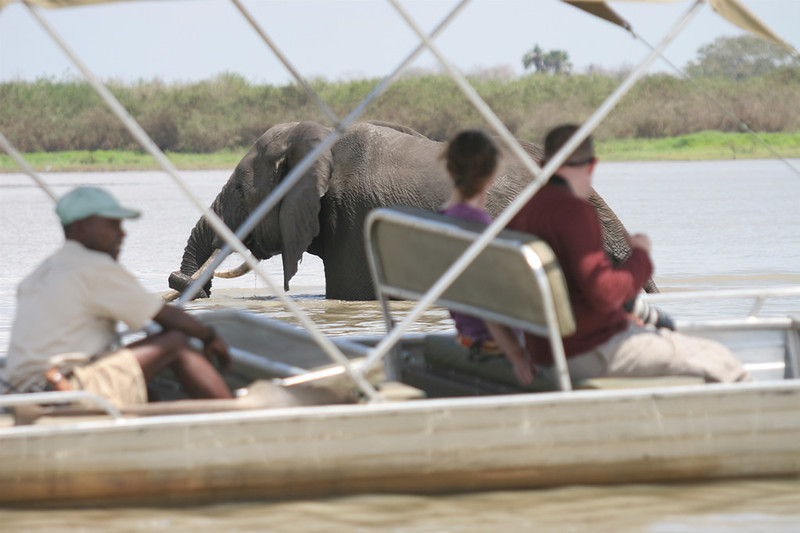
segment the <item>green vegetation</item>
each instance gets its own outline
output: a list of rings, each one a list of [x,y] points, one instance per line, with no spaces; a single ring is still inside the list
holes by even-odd
[[[741,134],[740,120],[784,156],[799,157],[800,107],[800,67],[756,50],[747,56],[754,65],[769,62],[770,68],[755,67],[740,77],[711,68],[727,61],[727,48],[748,45],[737,42],[709,45],[696,64],[697,77],[684,79],[662,74],[646,76],[596,130],[600,154],[609,159],[674,159],[770,157],[771,153],[750,136]],[[110,85],[110,89],[179,168],[231,168],[262,133],[275,124],[303,120],[328,122],[313,100],[297,85],[276,86],[251,84],[237,75],[225,74],[204,82],[168,85],[158,81]],[[64,170],[154,168],[154,164],[86,83],[75,81],[0,82],[0,130],[26,157],[35,168]],[[473,86],[516,137],[537,142],[556,123],[584,121],[621,81],[619,74],[553,74],[535,73],[512,79],[473,77]],[[461,128],[488,126],[447,76],[434,74],[404,76],[368,108],[361,120],[379,120],[406,125],[436,140],[445,141]],[[379,82],[378,78],[335,82],[316,80],[310,84],[337,115],[346,116]],[[0,171],[17,170],[9,157],[0,155]]]
[[[788,66],[800,67],[800,57],[794,56],[780,46],[751,35],[744,35],[737,37],[721,37],[710,43],[701,47],[698,51],[697,61],[689,63],[686,68],[688,74],[695,77],[723,77],[731,79],[737,79],[766,74],[780,68]]]
[[[769,133],[759,134],[757,138],[750,134],[742,133],[727,133],[711,131],[657,139],[621,139],[598,142],[597,151],[601,159],[613,161],[736,159],[769,158],[777,156],[788,158],[800,158],[800,133]]]
[[[140,150],[98,150],[94,151],[76,150],[77,151],[35,152],[23,154],[26,162],[37,171],[104,171],[127,170],[147,170],[160,168],[155,159],[147,153]],[[183,170],[222,169],[233,169],[246,152],[244,148],[239,151],[226,150],[212,153],[183,153],[165,152],[167,156],[176,168]],[[0,172],[21,172],[20,168],[12,158],[5,154],[0,154]]]
[[[599,141],[596,146],[599,157],[605,161],[685,160],[766,158],[775,157],[774,153],[750,134],[710,132],[655,139],[622,139]],[[38,152],[25,154],[26,161],[38,171],[91,171],[144,170],[160,168],[152,157],[141,151],[100,150],[94,151]],[[243,147],[240,151],[224,151],[205,154],[166,153],[170,160],[180,170],[214,169],[233,169],[246,151]],[[758,135],[769,147],[783,157],[800,159],[800,134],[769,133]],[[20,170],[9,156],[0,153],[0,172],[19,172]]]

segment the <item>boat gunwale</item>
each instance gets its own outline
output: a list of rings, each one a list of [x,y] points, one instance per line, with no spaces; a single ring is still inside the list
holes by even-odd
[[[380,414],[403,414],[421,412],[430,414],[458,410],[472,410],[489,411],[497,409],[525,409],[563,404],[653,400],[668,399],[679,397],[685,400],[745,394],[764,395],[800,394],[800,380],[793,379],[729,384],[681,385],[666,387],[648,387],[623,389],[560,391],[469,397],[421,399],[408,401],[350,404],[340,404],[254,409],[209,413],[171,414],[125,418],[113,418],[42,425],[9,426],[0,430],[0,441],[17,438],[84,433],[88,431],[117,431],[123,429],[141,429],[166,425],[173,427],[178,426],[216,425],[293,420],[299,421],[316,419],[373,416]]]

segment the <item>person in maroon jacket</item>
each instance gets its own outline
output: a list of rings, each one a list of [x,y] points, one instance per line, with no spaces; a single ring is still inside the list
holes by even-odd
[[[722,344],[645,324],[633,318],[624,305],[634,299],[654,272],[650,255],[652,241],[644,234],[629,235],[629,244],[633,253],[623,262],[614,266],[604,250],[602,228],[595,210],[587,200],[592,190],[592,179],[597,160],[594,153],[592,140],[589,136],[566,160],[551,178],[509,223],[509,228],[537,235],[550,245],[564,273],[577,326],[574,334],[563,339],[571,377],[576,380],[605,376],[664,376],[671,375],[700,376],[709,382],[732,382],[752,379],[737,358]],[[548,339],[526,333],[526,348],[535,360],[536,374],[555,379],[553,360]],[[579,127],[564,124],[551,130],[545,138],[543,166],[568,141]]]

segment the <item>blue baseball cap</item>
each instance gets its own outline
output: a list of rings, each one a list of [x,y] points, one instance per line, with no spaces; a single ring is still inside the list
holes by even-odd
[[[74,189],[60,198],[56,205],[55,211],[64,227],[74,222],[92,216],[98,216],[115,219],[137,218],[141,215],[140,211],[124,207],[107,191],[98,187],[82,186]]]

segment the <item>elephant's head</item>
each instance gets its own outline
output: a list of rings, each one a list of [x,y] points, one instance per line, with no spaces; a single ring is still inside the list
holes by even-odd
[[[313,122],[279,124],[265,132],[240,162],[210,207],[235,232],[249,215],[328,134],[331,130]],[[282,254],[285,289],[296,272],[302,255],[319,231],[320,199],[326,192],[331,171],[332,154],[328,150],[316,160],[295,185],[243,241],[257,259],[266,259],[276,254]],[[198,271],[215,250],[225,244],[202,217],[193,228],[184,251],[180,271],[171,273],[169,286],[182,292],[191,281],[190,276]],[[210,293],[210,280],[205,289]]]

